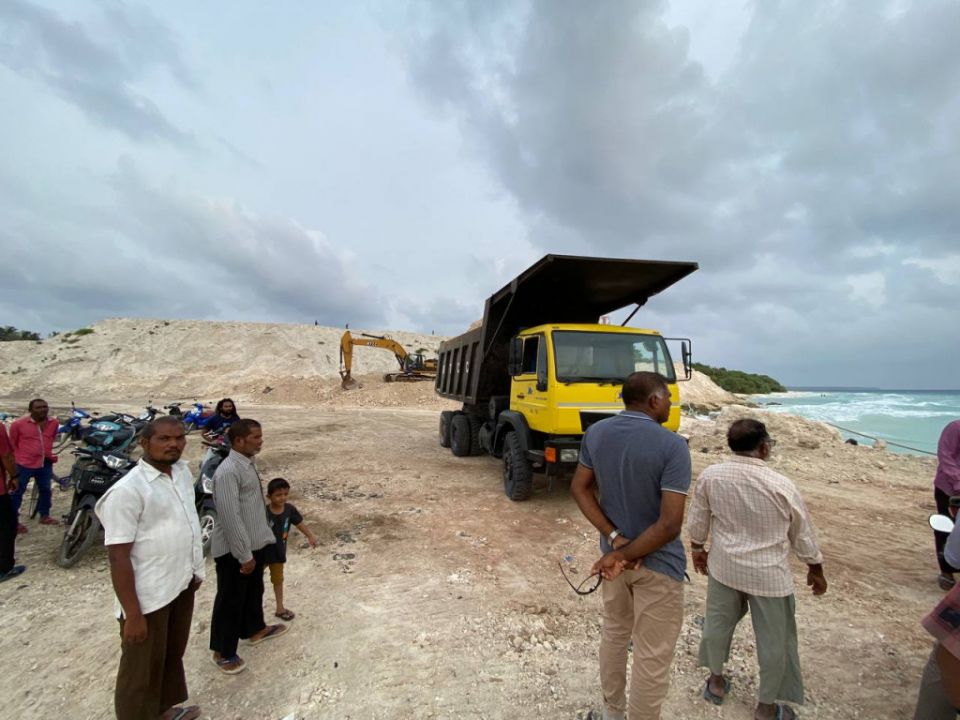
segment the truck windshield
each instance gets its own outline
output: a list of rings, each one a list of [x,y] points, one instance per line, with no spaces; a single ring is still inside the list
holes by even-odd
[[[629,374],[636,371],[649,371],[661,374],[671,383],[676,381],[674,367],[666,344],[661,336],[603,332],[555,331],[553,337],[557,381],[567,383],[622,383]]]

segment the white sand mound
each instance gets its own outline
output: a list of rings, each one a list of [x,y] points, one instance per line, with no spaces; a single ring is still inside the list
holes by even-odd
[[[311,401],[336,378],[338,384],[340,329],[313,325],[133,319],[108,319],[94,325],[92,334],[54,337],[40,342],[0,342],[0,395],[23,397],[41,395],[63,398],[101,396],[165,399],[197,397],[204,400],[232,394],[240,396],[261,395],[266,388],[275,388],[285,401]],[[357,346],[354,351],[353,375],[385,373],[398,370],[398,364],[390,350]],[[363,332],[389,336],[411,351],[425,347],[428,357],[435,356],[442,337],[408,332],[350,330],[355,336]]]
[[[690,380],[679,383],[681,405],[685,407],[691,407],[700,412],[718,410],[727,405],[734,404],[742,404],[742,399],[718,386],[710,377],[694,369]],[[678,378],[683,378],[683,366],[678,364],[676,370]]]

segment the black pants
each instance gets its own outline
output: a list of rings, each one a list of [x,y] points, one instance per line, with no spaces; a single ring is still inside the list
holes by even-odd
[[[187,646],[192,618],[195,590],[192,583],[171,602],[160,609],[144,616],[147,624],[147,639],[141,644],[132,644],[121,641],[121,656],[115,691],[115,712],[118,720],[155,720],[165,711],[188,698],[188,694],[182,658]],[[121,640],[125,622],[122,618],[120,624]]]
[[[249,638],[266,627],[261,603],[264,591],[263,576],[263,550],[258,550],[252,554],[256,564],[252,573],[245,575],[240,573],[240,564],[230,553],[215,558],[217,586],[210,631],[210,649],[227,659],[236,655],[239,640]]]
[[[1,494],[0,499],[0,573],[7,573],[14,567],[14,551],[17,532],[17,518],[13,508],[12,500],[9,494]]]
[[[954,573],[959,571],[948,564],[944,556],[944,547],[949,534],[940,532],[934,531],[935,543],[937,557],[941,573]],[[938,513],[952,517],[949,508],[949,495],[938,488],[935,488],[935,499]]]

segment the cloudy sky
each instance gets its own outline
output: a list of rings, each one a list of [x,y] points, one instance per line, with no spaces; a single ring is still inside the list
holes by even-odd
[[[456,333],[481,315],[483,298],[546,253],[697,261],[701,270],[650,303],[630,323],[693,338],[696,357],[705,363],[765,372],[793,385],[863,385],[904,388],[958,387],[960,260],[960,4],[950,0],[744,2],[611,0],[587,5],[573,0],[308,3],[3,0],[0,4],[0,251],[0,323],[41,331],[67,330],[113,316],[291,321]]]

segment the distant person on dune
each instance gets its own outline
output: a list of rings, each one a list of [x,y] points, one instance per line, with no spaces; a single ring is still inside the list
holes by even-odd
[[[942,432],[938,444],[938,467],[934,482],[934,495],[938,513],[950,516],[949,500],[951,496],[960,495],[960,420],[955,420],[947,425]],[[944,555],[944,547],[949,533],[934,532],[936,553],[940,569],[938,583],[941,589],[950,590],[955,584],[954,574],[958,570],[948,562]]]

